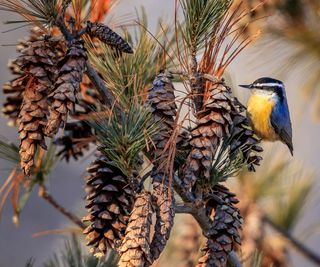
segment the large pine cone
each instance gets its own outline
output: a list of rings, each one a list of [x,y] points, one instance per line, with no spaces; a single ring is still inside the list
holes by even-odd
[[[175,205],[174,192],[172,185],[170,183],[168,175],[164,175],[155,169],[154,169],[152,174],[153,184],[153,190],[152,194],[156,208],[156,217],[155,232],[150,246],[151,250],[152,260],[156,260],[160,255],[164,249],[170,236],[170,233],[173,227],[175,214],[174,205]]]
[[[24,73],[24,78],[18,82],[18,86],[24,86],[23,99],[19,116],[19,129],[21,166],[27,176],[30,173],[30,169],[34,162],[34,158],[38,145],[45,149],[44,131],[47,121],[48,108],[47,101],[47,95],[57,76],[57,64],[60,59],[56,50],[61,40],[50,37],[45,37],[44,39],[28,43],[28,47],[21,51],[22,55],[14,62]]]
[[[209,214],[211,214],[213,210],[215,211],[213,220],[206,245],[203,249],[204,255],[199,260],[197,267],[224,267],[226,266],[229,253],[235,248],[235,245],[241,243],[240,234],[241,225],[243,220],[241,216],[238,208],[234,206],[239,201],[235,198],[235,194],[231,193],[227,188],[221,185],[216,185],[213,189],[214,198],[209,201],[206,206]]]
[[[116,249],[119,245],[124,236],[127,224],[134,200],[133,196],[133,192],[128,184],[127,177],[117,168],[111,164],[107,157],[103,156],[99,156],[91,165],[87,170],[90,176],[86,177],[87,204],[86,208],[90,214],[84,218],[84,221],[89,221],[90,225],[83,231],[87,236],[86,238],[88,241],[87,245],[92,246],[91,250],[95,255],[100,256],[104,255],[108,247]]]
[[[68,117],[69,113],[73,112],[74,110],[76,99],[76,94],[78,93],[81,81],[82,81],[83,73],[85,70],[86,58],[86,52],[82,41],[74,41],[70,46],[65,57],[61,68],[59,74],[57,81],[55,82],[53,92],[49,95],[48,99],[50,106],[50,117],[46,129],[46,133],[48,136],[52,136],[57,133],[60,127],[64,127]]]
[[[159,124],[159,130],[153,138],[154,148],[154,167],[151,175],[153,186],[153,197],[156,209],[156,220],[155,231],[151,245],[151,249],[152,259],[155,260],[159,257],[165,246],[170,235],[171,230],[173,226],[175,212],[174,211],[174,192],[169,180],[169,175],[168,160],[170,151],[168,147],[164,152],[165,145],[167,145],[173,132],[174,126],[174,118],[176,115],[176,106],[175,101],[174,88],[171,80],[172,76],[170,73],[165,72],[157,75],[153,83],[153,87],[149,91],[147,102],[149,104],[155,122]]]
[[[125,237],[121,246],[120,251],[120,257],[118,265],[120,267],[146,267],[151,265],[152,261],[150,255],[150,229],[152,221],[152,207],[151,196],[149,192],[143,191],[136,198],[135,204],[131,214],[126,232]]]
[[[209,89],[205,98],[203,109],[197,113],[197,124],[191,132],[192,137],[190,141],[191,151],[184,167],[183,186],[187,191],[191,190],[198,178],[204,177],[205,179],[209,180],[213,159],[223,137],[229,133],[229,128],[232,123],[230,114],[232,105],[231,100],[231,90],[223,83],[216,83]]]
[[[10,72],[16,77],[3,85],[3,93],[7,96],[2,109],[3,114],[9,119],[8,126],[17,126],[17,122],[22,102],[23,102],[23,92],[28,82],[28,77],[25,73],[17,63],[17,60],[9,60],[8,65]],[[37,28],[32,28],[29,37],[26,39],[19,40],[16,49],[19,54],[24,50],[29,47],[30,43],[41,40],[42,32]]]
[[[155,151],[154,152],[154,157],[156,161],[158,161],[166,157],[161,155],[167,143],[171,136],[174,126],[174,118],[176,115],[176,106],[175,101],[174,88],[171,80],[172,76],[168,73],[159,73],[153,82],[153,86],[149,89],[148,94],[147,104],[150,108],[153,115],[154,121],[159,124],[159,131],[154,135],[153,139]]]

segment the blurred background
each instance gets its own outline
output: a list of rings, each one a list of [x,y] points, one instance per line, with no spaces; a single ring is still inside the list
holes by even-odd
[[[319,203],[320,169],[318,152],[320,148],[320,35],[320,5],[318,0],[270,0],[253,12],[243,23],[252,22],[244,34],[254,34],[261,30],[259,37],[241,53],[228,69],[226,79],[242,102],[246,103],[248,92],[239,88],[236,84],[248,84],[260,77],[267,76],[282,80],[285,84],[293,127],[294,158],[291,157],[286,147],[279,143],[262,143],[265,149],[263,165],[254,173],[243,172],[236,178],[230,179],[230,183],[240,199],[240,206],[245,216],[243,258],[248,267],[253,256],[264,258],[264,266],[270,266],[270,261],[276,266],[318,266],[291,245],[292,243],[280,235],[271,227],[263,227],[261,220],[261,212],[269,217],[294,237],[301,241],[306,248],[319,254],[320,207]],[[66,237],[60,234],[34,236],[42,231],[74,227],[63,216],[38,197],[35,190],[21,215],[20,224],[17,228],[12,222],[12,209],[9,202],[4,206],[0,223],[0,267],[22,267],[30,257],[34,257],[38,267],[60,249]],[[84,183],[81,177],[91,159],[90,155],[77,162],[73,161],[68,164],[60,162],[50,176],[49,190],[58,201],[81,217],[84,213],[83,200],[84,193],[83,188]],[[201,243],[201,232],[192,218],[185,215],[178,215],[172,239],[156,266],[193,266]],[[112,12],[114,17],[130,15],[134,16],[136,9],[143,5],[148,15],[150,31],[155,30],[159,15],[169,21],[173,18],[174,0],[164,0],[160,2],[156,0],[120,0]],[[15,45],[18,39],[27,35],[27,28],[6,32],[14,26],[0,24],[0,79],[1,85],[12,78],[7,67],[8,59],[16,57]],[[10,141],[17,143],[17,130],[7,126],[7,119],[0,117],[0,135],[5,137]],[[0,159],[0,184],[7,179],[11,165],[7,162]],[[2,22],[13,18],[11,14],[0,10],[0,17]],[[258,5],[260,1],[247,0],[243,3],[251,7]],[[1,92],[1,104],[6,100]],[[263,256],[257,252],[257,248],[264,252]]]

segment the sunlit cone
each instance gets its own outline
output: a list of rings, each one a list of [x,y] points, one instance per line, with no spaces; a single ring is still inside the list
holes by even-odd
[[[231,193],[227,188],[221,185],[216,185],[213,189],[213,194],[215,195],[215,199],[211,199],[206,206],[210,215],[213,210],[215,211],[213,220],[206,245],[202,250],[204,254],[199,260],[197,267],[208,267],[210,266],[225,267],[227,263],[228,254],[234,249],[235,245],[241,243],[240,235],[239,231],[240,231],[243,219],[242,218],[239,210],[235,205],[239,201],[235,198],[235,194]]]
[[[157,76],[153,83],[153,86],[149,91],[147,102],[150,107],[155,122],[159,123],[159,131],[153,136],[154,150],[154,165],[152,173],[153,192],[152,192],[155,204],[156,218],[155,232],[151,244],[151,251],[152,259],[155,260],[159,257],[165,246],[170,235],[173,224],[175,212],[174,211],[174,195],[172,185],[169,180],[168,156],[169,150],[164,148],[170,141],[174,126],[174,118],[176,114],[176,108],[174,90],[171,79],[173,76],[166,72],[165,72],[157,75]]]
[[[93,38],[97,38],[101,41],[110,46],[116,49],[121,52],[128,53],[133,53],[133,51],[129,44],[119,35],[113,31],[108,27],[105,25],[101,23],[95,22],[96,23],[88,22],[87,23],[87,33]]]
[[[18,117],[23,99],[22,94],[27,84],[28,80],[28,76],[20,67],[15,60],[10,60],[8,63],[8,67],[11,73],[11,74],[15,76],[12,80],[8,82],[3,85],[3,93],[7,96],[5,101],[3,105],[2,111],[5,117],[9,119],[8,126],[16,126]],[[18,41],[16,48],[17,52],[20,53],[28,47],[28,43],[37,41],[41,39],[42,33],[39,29],[35,27],[30,30],[30,34],[27,39],[23,39]]]
[[[82,41],[74,41],[70,46],[64,59],[64,63],[60,69],[59,76],[56,82],[55,82],[53,91],[48,97],[49,104],[50,108],[50,116],[45,131],[48,136],[52,136],[57,133],[60,127],[64,127],[68,117],[69,113],[73,112],[74,110],[76,99],[76,94],[78,93],[81,81],[82,81],[83,73],[85,70],[86,58],[86,52],[84,47]]]
[[[45,37],[44,39],[32,42],[29,42],[27,47],[21,51],[22,55],[18,57],[15,62],[25,74],[27,81],[23,93],[23,101],[20,109],[19,118],[19,127],[20,149],[21,166],[25,173],[29,175],[30,169],[33,165],[33,161],[38,145],[45,149],[44,131],[47,121],[48,108],[47,101],[47,95],[53,83],[57,76],[57,64],[59,57],[56,48],[61,40],[50,37]]]
[[[87,203],[86,208],[88,209],[89,215],[83,219],[91,223],[84,231],[85,236],[86,234],[87,245],[92,247],[91,252],[97,256],[101,256],[104,255],[109,247],[116,249],[119,245],[124,236],[127,224],[134,200],[133,199],[133,192],[128,184],[126,176],[117,168],[112,165],[107,157],[103,156],[99,156],[88,168],[87,170],[89,174],[86,180]]]
[[[234,153],[239,149],[243,155],[243,159],[246,161],[247,165],[249,171],[255,171],[255,165],[259,166],[262,158],[258,153],[262,152],[264,150],[259,146],[260,140],[255,134],[254,131],[250,128],[249,123],[247,117],[241,114],[246,108],[235,98],[233,98],[233,102],[234,106],[231,115],[233,123],[231,132],[232,138],[230,146],[230,153]]]
[[[152,262],[150,254],[150,229],[152,221],[152,204],[151,196],[149,192],[144,191],[136,196],[135,204],[130,217],[125,236],[120,249],[120,257],[118,265],[120,267],[137,267],[150,266]]]
[[[198,178],[203,177],[209,180],[211,168],[214,156],[223,137],[229,133],[229,128],[232,123],[230,114],[231,110],[231,90],[223,83],[215,83],[208,91],[205,97],[203,109],[197,113],[197,125],[192,130],[190,144],[192,148],[184,167],[183,186],[186,190],[191,190]]]
[[[67,122],[65,126],[63,131],[62,136],[57,137],[54,142],[58,147],[58,151],[57,155],[60,156],[68,162],[72,158],[77,160],[84,155],[86,150],[88,150],[91,143],[95,143],[96,139],[94,132],[92,128],[85,120],[94,115],[95,111],[99,111],[100,106],[99,103],[99,96],[93,86],[88,77],[85,76],[83,81],[80,86],[81,91],[77,98],[77,103],[75,106],[75,110],[73,114],[73,118],[79,120],[74,120],[71,122]]]
[[[152,174],[153,182],[153,190],[152,194],[154,199],[156,216],[155,232],[150,246],[151,250],[152,259],[155,260],[158,258],[164,249],[170,236],[171,231],[173,226],[175,213],[174,208],[175,202],[173,189],[169,182],[168,175],[165,175],[154,169]]]

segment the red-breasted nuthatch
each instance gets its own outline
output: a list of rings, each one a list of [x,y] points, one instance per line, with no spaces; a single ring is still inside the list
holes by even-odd
[[[250,89],[252,93],[248,101],[247,108],[247,115],[254,131],[258,136],[264,140],[273,141],[279,140],[280,141],[287,145],[292,155],[293,155],[292,133],[292,129],[289,111],[286,96],[284,84],[280,81],[269,77],[264,77],[259,79],[248,85],[239,85],[239,86]]]

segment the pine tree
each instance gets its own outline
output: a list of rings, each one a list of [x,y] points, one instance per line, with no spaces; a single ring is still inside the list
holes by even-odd
[[[243,13],[231,9],[231,1],[213,0],[182,0],[176,3],[183,12],[174,28],[160,23],[161,30],[151,38],[145,25],[145,15],[139,17],[140,30],[132,33],[125,30],[120,34],[98,21],[84,23],[86,17],[101,18],[101,13],[91,17],[92,2],[62,1],[26,0],[18,6],[10,2],[0,3],[0,7],[22,14],[27,20],[36,21],[46,30],[34,40],[23,44],[19,58],[11,64],[11,69],[18,77],[5,86],[7,92],[14,92],[15,96],[7,101],[4,112],[15,121],[19,109],[20,156],[22,168],[30,177],[31,183],[41,185],[39,195],[82,228],[91,253],[100,258],[115,252],[119,255],[118,266],[151,266],[160,256],[167,245],[177,212],[190,213],[200,225],[207,241],[197,266],[225,266],[239,244],[242,220],[235,195],[222,183],[239,172],[243,167],[253,171],[261,162],[259,140],[254,134],[244,114],[245,108],[234,96],[228,84],[222,77],[225,70],[235,57],[247,44],[241,43],[232,50],[239,35],[239,30],[234,28]],[[89,165],[85,179],[86,203],[87,215],[83,218],[84,224],[51,197],[45,186],[48,176],[46,157],[50,155],[50,168],[61,158],[67,159],[81,157],[92,142],[96,145],[96,159]],[[45,153],[45,136],[58,146]],[[174,81],[185,85],[183,96],[175,85]],[[227,37],[235,31],[235,38],[228,42]],[[33,168],[36,154],[38,164]]]

